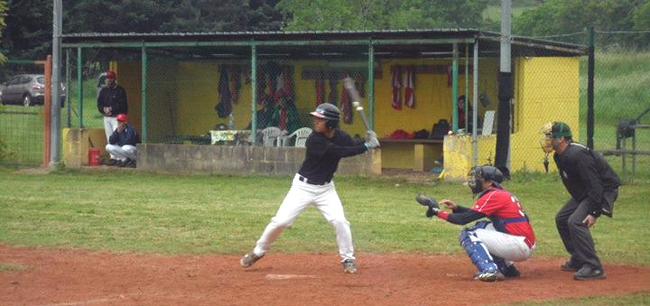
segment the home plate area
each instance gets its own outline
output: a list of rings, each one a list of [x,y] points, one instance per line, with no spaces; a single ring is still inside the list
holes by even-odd
[[[179,255],[171,256],[155,254],[105,253],[74,250],[17,247],[0,245],[0,264],[15,268],[0,270],[0,305],[286,305],[312,305],[322,303],[334,305],[419,305],[442,304],[467,305],[516,302],[602,295],[619,295],[650,291],[650,267],[612,264],[605,263],[607,280],[584,282],[574,281],[571,273],[558,269],[566,258],[547,258],[535,256],[528,261],[517,264],[521,274],[521,278],[489,283],[473,281],[474,268],[465,254],[445,255],[415,254],[357,254],[358,274],[344,274],[338,256],[334,253],[303,254],[269,253],[252,267],[242,268],[239,264],[240,255]]]

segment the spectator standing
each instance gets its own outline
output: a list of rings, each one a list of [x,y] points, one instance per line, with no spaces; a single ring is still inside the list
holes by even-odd
[[[98,110],[104,117],[104,126],[107,140],[110,144],[109,138],[118,127],[118,121],[115,117],[119,114],[128,114],[128,110],[127,97],[125,89],[116,83],[116,73],[112,71],[108,71],[106,74],[106,86],[101,89],[97,99],[97,104]],[[117,165],[118,159],[112,154],[108,165]]]

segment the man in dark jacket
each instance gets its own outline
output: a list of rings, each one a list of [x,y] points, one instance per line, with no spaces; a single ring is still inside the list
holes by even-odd
[[[542,130],[544,137],[541,148],[548,154],[555,151],[553,157],[564,185],[571,197],[564,205],[556,215],[556,225],[566,250],[571,254],[571,259],[561,266],[561,270],[574,272],[574,279],[579,280],[604,279],[606,276],[601,263],[596,253],[595,246],[589,230],[596,222],[601,213],[611,217],[613,204],[617,198],[620,179],[601,155],[594,152],[583,145],[572,142],[572,134],[569,126],[562,122],[554,122],[543,125]]]
[[[97,99],[97,104],[98,110],[104,117],[104,125],[107,141],[117,127],[118,123],[115,117],[119,114],[128,114],[128,108],[126,92],[123,87],[116,84],[116,74],[112,71],[108,71],[106,74],[106,86],[101,89]],[[109,165],[115,165],[117,162],[116,156],[112,155]]]
[[[136,161],[137,153],[136,144],[140,142],[137,133],[133,127],[128,124],[128,117],[124,114],[118,114],[116,118],[118,125],[116,129],[109,138],[109,143],[106,147],[106,149],[111,155],[115,157],[117,161],[116,165],[120,167],[129,167],[136,168]]]

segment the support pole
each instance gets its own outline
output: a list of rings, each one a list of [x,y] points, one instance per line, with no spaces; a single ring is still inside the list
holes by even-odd
[[[250,142],[251,140],[252,145],[256,145],[257,139],[257,118],[256,114],[257,88],[257,54],[256,45],[252,43],[251,48],[251,137]]]
[[[56,167],[60,161],[61,115],[61,96],[60,75],[61,57],[60,52],[61,48],[62,18],[62,0],[54,0],[53,7],[53,33],[52,56],[52,80],[51,87],[52,98],[51,107],[51,125],[50,160],[49,167]]]
[[[459,60],[458,51],[458,44],[453,42],[453,49],[452,54],[453,52],[452,67],[452,130],[454,134],[458,133],[459,124],[458,123],[458,109],[457,105],[458,93],[458,64]]]
[[[588,59],[588,68],[587,101],[587,145],[592,151],[594,148],[593,138],[594,134],[594,87],[595,65],[595,57],[594,34],[594,28],[592,25],[589,29],[589,36]]]
[[[472,136],[473,148],[473,166],[477,166],[477,147],[478,109],[478,98],[479,94],[478,83],[478,79],[479,67],[478,69],[479,44],[478,39],[476,39],[474,43],[473,58],[473,116],[472,120],[473,124]]]
[[[141,54],[142,59],[141,64],[141,83],[141,96],[142,106],[141,113],[142,123],[141,127],[142,133],[142,143],[148,143],[148,116],[147,111],[148,107],[147,94],[147,88],[148,76],[147,72],[148,62],[146,47],[143,45],[141,50]]]
[[[501,25],[500,70],[498,82],[498,95],[499,99],[498,110],[497,135],[496,143],[495,166],[501,170],[506,178],[510,177],[509,165],[511,120],[511,100],[513,96],[513,77],[511,71],[511,45],[510,41],[511,37],[510,29],[511,7],[511,0],[502,0]]]
[[[374,123],[374,108],[375,110],[374,103],[374,48],[373,41],[370,39],[368,47],[368,79],[367,83],[369,87],[368,91],[368,95],[369,125],[372,130],[375,130]]]

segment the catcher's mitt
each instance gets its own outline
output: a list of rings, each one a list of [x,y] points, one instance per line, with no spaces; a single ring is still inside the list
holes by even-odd
[[[433,216],[438,214],[439,210],[439,206],[436,200],[432,198],[419,194],[418,194],[415,199],[417,202],[424,206],[427,206],[428,208],[426,212],[426,217],[430,218]]]

